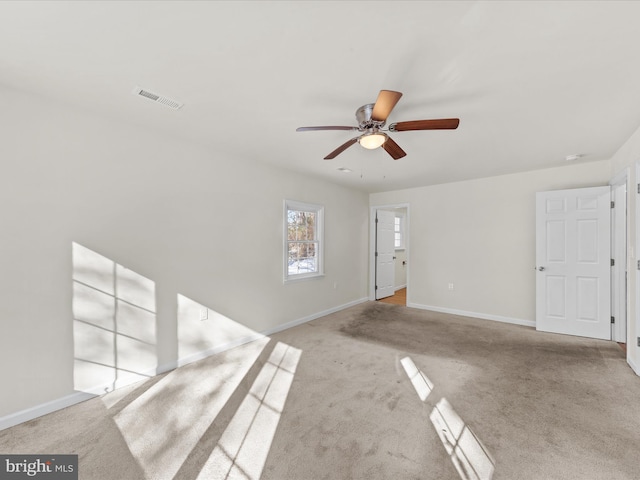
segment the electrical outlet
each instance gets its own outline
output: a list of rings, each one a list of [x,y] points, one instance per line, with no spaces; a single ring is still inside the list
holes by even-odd
[[[201,308],[200,311],[200,320],[203,321],[208,319],[208,309],[204,308]]]
[[[451,291],[455,290],[454,289],[454,283],[449,283],[448,285],[448,289]]]

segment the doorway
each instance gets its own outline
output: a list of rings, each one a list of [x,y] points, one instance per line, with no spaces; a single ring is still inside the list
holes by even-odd
[[[611,256],[613,263],[611,270],[611,314],[612,318],[611,331],[611,339],[626,346],[628,326],[627,309],[627,202],[627,182],[630,172],[628,168],[610,181],[612,209],[611,220]]]
[[[369,299],[399,305],[409,305],[409,299],[409,226],[409,204],[393,204],[387,205],[374,206],[370,208],[370,266]],[[392,221],[393,237],[393,245],[391,249],[391,266],[388,265],[388,252],[380,256],[379,248],[388,249],[384,244],[388,239],[379,238],[379,234],[389,236],[387,226],[379,233],[379,224],[375,221],[380,218],[386,218],[385,222]],[[387,285],[385,291],[378,295],[381,285]],[[390,282],[391,290],[387,289]]]
[[[392,296],[387,297],[377,300],[380,302],[395,305],[399,305],[406,306],[406,287],[396,290]]]

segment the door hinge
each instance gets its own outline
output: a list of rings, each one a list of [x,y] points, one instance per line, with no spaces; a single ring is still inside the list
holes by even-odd
[[[378,252],[375,252],[375,257],[378,257]],[[639,268],[640,268],[640,267],[639,266]]]
[[[640,195],[640,183],[638,184],[637,185],[637,191]]]
[[[378,218],[376,215],[375,221],[376,225],[378,222]]]
[[[611,201],[611,207],[612,209],[615,208],[615,201]]]
[[[375,290],[379,289],[378,288],[377,284],[376,286],[375,284]]]
[[[611,259],[610,264],[612,266],[616,265],[615,264],[615,260],[613,259]]]
[[[615,324],[615,317],[613,316],[611,316],[611,324]]]
[[[638,260],[637,263],[637,269],[640,270],[640,260]]]
[[[640,337],[637,337],[637,346],[640,347]]]

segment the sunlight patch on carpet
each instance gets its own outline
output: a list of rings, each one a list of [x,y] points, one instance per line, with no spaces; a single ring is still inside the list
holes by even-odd
[[[434,427],[462,480],[491,480],[495,469],[495,463],[482,443],[455,411],[446,398],[442,398],[435,406],[430,416]]]
[[[417,368],[413,360],[409,357],[405,357],[400,361],[412,383],[420,399],[424,402],[427,398],[433,389],[433,384],[425,374]]]
[[[243,479],[258,480],[261,476],[288,394],[302,351],[280,342],[275,347],[269,359],[256,378],[249,392],[235,413],[197,478],[201,480]]]
[[[207,360],[187,365],[168,374],[161,380],[143,393],[113,417],[132,455],[140,466],[148,479],[174,478],[183,463],[221,411],[269,341],[265,338],[222,353]]]

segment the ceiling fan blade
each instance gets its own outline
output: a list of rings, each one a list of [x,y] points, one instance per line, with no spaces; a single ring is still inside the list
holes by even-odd
[[[345,150],[352,145],[358,141],[359,137],[355,137],[346,142],[342,145],[333,151],[325,157],[324,158],[325,160],[329,160],[334,158]]]
[[[406,156],[406,152],[404,152],[400,146],[392,139],[389,136],[382,146],[387,153],[395,160],[397,160],[405,156]]]
[[[401,92],[386,90],[381,90],[374,106],[371,117],[372,120],[380,122],[385,122],[390,113],[402,96]]]
[[[419,120],[393,123],[389,125],[389,130],[393,131],[429,130],[444,129],[456,129],[459,124],[459,118],[451,118],[449,119]]]
[[[309,131],[313,131],[336,130],[358,130],[358,127],[344,126],[312,126],[308,127],[299,127],[295,130],[298,132]]]

